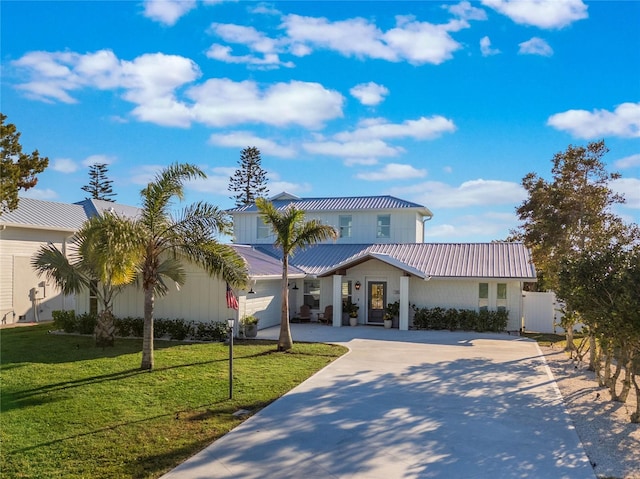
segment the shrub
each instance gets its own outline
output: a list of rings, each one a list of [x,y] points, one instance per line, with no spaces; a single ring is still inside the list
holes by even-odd
[[[414,316],[413,323],[415,328],[420,329],[428,329],[428,309],[424,307],[418,308],[414,306]]]
[[[458,329],[459,323],[459,311],[454,308],[450,308],[445,311],[443,317],[443,321],[444,327],[450,330],[450,331],[454,331]]]
[[[54,327],[67,333],[71,333],[77,331],[77,319],[73,310],[67,311],[56,310],[52,312],[52,314]]]
[[[162,338],[169,334],[171,327],[172,320],[162,318],[154,319],[154,338],[159,339],[157,338]]]
[[[474,330],[476,325],[478,316],[478,312],[474,310],[466,309],[459,311],[459,328],[462,330],[469,331]]]
[[[224,341],[228,335],[226,323],[210,321],[206,323],[202,322],[198,322],[196,325],[194,335],[194,339],[204,341]]]
[[[193,336],[194,326],[193,321],[187,321],[183,319],[176,319],[168,323],[167,332],[170,338],[176,340],[183,340],[190,336]]]
[[[81,334],[92,334],[94,333],[97,321],[97,315],[89,313],[83,313],[77,317],[77,331]]]

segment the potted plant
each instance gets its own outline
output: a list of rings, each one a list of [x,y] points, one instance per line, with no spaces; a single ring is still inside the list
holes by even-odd
[[[358,316],[359,306],[349,300],[343,302],[343,315],[346,315],[349,319],[349,324],[352,326],[356,326],[358,322]]]
[[[245,337],[250,338],[255,338],[257,335],[259,318],[252,315],[248,315],[250,316],[245,316],[240,320],[240,324]]]
[[[398,300],[393,303],[388,303],[385,309],[385,314],[384,318],[388,317],[392,321],[391,327],[395,328],[399,328],[399,316],[400,304]]]
[[[386,329],[390,329],[392,326],[393,321],[393,317],[388,313],[385,313],[383,317],[384,323],[384,328]]]

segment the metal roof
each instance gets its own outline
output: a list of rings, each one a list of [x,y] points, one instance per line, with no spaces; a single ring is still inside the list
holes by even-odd
[[[282,264],[281,260],[258,250],[250,246],[244,245],[229,245],[245,260],[250,278],[281,278],[282,274]],[[289,265],[289,276],[293,278],[300,278],[306,276],[305,272],[294,266]]]
[[[21,197],[17,208],[13,211],[7,212],[0,215],[0,224],[8,226],[74,232],[78,230],[86,220],[98,214],[102,214],[106,211],[112,211],[120,215],[131,217],[139,216],[140,209],[130,206],[107,201],[88,199],[72,204],[47,201],[29,198]]]
[[[279,195],[272,201],[277,210],[282,210],[291,205],[295,205],[295,207],[306,212],[341,211],[364,210],[377,210],[416,209],[426,216],[433,216],[430,210],[422,205],[404,200],[391,196],[373,196],[300,198]],[[254,213],[258,212],[257,207],[253,204],[227,210],[231,213]]]
[[[309,274],[318,276],[329,275],[345,267],[351,267],[369,259],[379,259],[375,255],[387,255],[387,262],[410,274],[419,275],[410,271],[414,269],[426,276],[445,278],[506,278],[535,281],[536,273],[529,250],[521,243],[412,243],[410,244],[328,245],[316,245],[304,250],[299,251],[291,258],[290,262]],[[278,250],[269,245],[256,245],[255,247],[278,257]]]
[[[18,206],[15,210],[3,213],[0,217],[0,224],[18,227],[28,227],[32,228],[73,232],[77,231],[88,218],[85,210],[82,205],[76,204],[61,203],[28,198],[20,198]]]

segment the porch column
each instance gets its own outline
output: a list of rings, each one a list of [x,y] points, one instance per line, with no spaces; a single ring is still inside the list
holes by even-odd
[[[333,327],[342,327],[342,275],[334,275],[333,278],[332,299],[333,311]]]
[[[400,295],[399,326],[399,330],[408,330],[409,328],[409,276],[400,276]]]

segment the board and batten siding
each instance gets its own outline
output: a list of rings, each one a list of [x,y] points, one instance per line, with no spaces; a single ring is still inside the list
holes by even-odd
[[[385,211],[354,211],[310,212],[304,217],[308,220],[315,219],[332,226],[339,230],[339,216],[352,215],[352,236],[345,238],[340,238],[334,243],[343,244],[380,243],[408,243],[423,242],[424,237],[423,224],[418,214],[412,211],[401,211],[397,210]],[[271,244],[275,241],[273,235],[266,238],[257,238],[257,228],[259,214],[255,213],[234,214],[234,241],[239,244]],[[390,213],[391,217],[390,238],[377,238],[377,216]],[[327,240],[326,244],[333,244],[334,240]]]
[[[65,250],[70,233],[51,230],[43,230],[28,228],[17,228],[9,226],[0,232],[0,321],[6,324],[19,321],[41,321],[52,320],[52,311],[72,308],[73,300],[63,296],[55,285],[46,282],[45,278],[38,276],[31,266],[31,259],[41,247],[51,243],[61,250]],[[34,287],[37,300],[34,305],[31,292]]]

